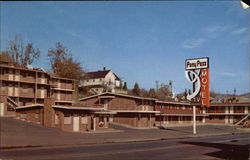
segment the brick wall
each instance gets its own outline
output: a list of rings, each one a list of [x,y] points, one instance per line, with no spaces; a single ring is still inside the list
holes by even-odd
[[[13,115],[16,113],[8,111],[7,108],[7,102],[8,104],[7,100],[7,96],[5,95],[0,95],[0,102],[4,104],[4,115]]]
[[[42,107],[33,107],[35,108],[21,109],[17,110],[16,115],[17,118],[25,120],[29,122],[37,123],[42,124],[43,124],[43,112]]]
[[[113,121],[114,122],[123,124],[128,125],[134,127],[153,127],[155,124],[155,116],[154,114],[146,113],[118,113],[118,114],[114,116]],[[151,120],[150,118],[151,115]]]
[[[72,110],[56,109],[55,111],[55,115],[57,115],[58,121],[58,123],[56,123],[56,118],[55,121],[55,127],[64,131],[72,132],[74,124],[73,117],[79,117],[79,131],[90,131],[91,129],[91,115],[90,113],[86,111]],[[97,116],[96,119],[96,129],[100,129],[98,125],[99,124],[99,120]],[[69,122],[71,123],[68,123]]]
[[[223,123],[224,125],[225,121],[225,116],[210,116],[206,118],[206,123]]]
[[[116,96],[115,98],[109,101],[108,105],[108,109],[111,110],[138,110],[139,108],[137,104],[136,103],[135,99],[129,98],[120,97]]]
[[[44,101],[44,124],[43,122],[44,126],[49,127],[54,127],[54,118],[55,112],[53,108],[52,109],[52,105],[54,105],[55,104],[54,99],[50,98],[45,98]]]
[[[99,102],[98,97],[94,97],[96,98],[92,98],[79,102],[85,106],[92,107],[93,107],[99,104]]]
[[[128,125],[133,127],[137,127],[137,115],[133,114],[123,113],[118,113],[118,114],[114,116],[113,121],[114,122],[123,124]]]

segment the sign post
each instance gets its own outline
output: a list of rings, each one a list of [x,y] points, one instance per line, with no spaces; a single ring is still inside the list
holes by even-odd
[[[192,94],[188,94],[187,97],[188,100],[194,103],[196,102],[200,102],[201,103],[201,107],[209,107],[210,103],[209,80],[209,58],[207,57],[203,58],[191,59],[187,59],[185,62],[185,74],[188,81],[193,84],[193,92]],[[196,108],[195,104],[190,103],[193,105],[193,134],[196,134]]]
[[[197,106],[193,105],[193,134],[196,134],[196,107]]]

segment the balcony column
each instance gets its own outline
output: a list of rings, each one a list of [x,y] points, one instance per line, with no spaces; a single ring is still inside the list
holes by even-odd
[[[248,114],[248,106],[245,106],[244,109],[244,113],[247,114]]]
[[[230,106],[230,110],[229,113],[234,113],[234,107],[232,106]]]
[[[229,107],[227,105],[225,108],[225,113],[229,113]]]
[[[225,124],[228,124],[229,120],[229,116],[227,116],[229,115],[225,116]]]
[[[233,116],[232,115],[228,117],[231,117],[229,119],[229,123],[232,124],[233,124]]]

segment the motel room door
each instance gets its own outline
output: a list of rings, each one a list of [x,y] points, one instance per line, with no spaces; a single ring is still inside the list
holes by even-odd
[[[73,120],[73,131],[79,131],[79,116],[75,117],[74,115]]]

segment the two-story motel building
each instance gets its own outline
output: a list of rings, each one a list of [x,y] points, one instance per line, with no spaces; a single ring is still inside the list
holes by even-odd
[[[147,98],[138,96],[134,96],[109,92],[102,93],[79,99],[79,103],[74,103],[78,100],[75,99],[76,91],[75,80],[55,76],[40,69],[33,69],[10,66],[12,65],[1,64],[0,69],[0,84],[1,88],[0,101],[0,115],[15,115],[17,118],[36,123],[49,127],[54,127],[66,131],[93,131],[108,128],[110,123],[136,128],[148,128],[163,125],[167,126],[188,124],[192,124],[192,107],[190,103],[186,102],[164,101],[160,101],[154,98]],[[250,102],[245,103],[212,103],[209,108],[203,108],[197,107],[196,112],[197,117],[196,119],[198,123],[209,123],[236,124],[242,120],[249,120],[250,106]]]

